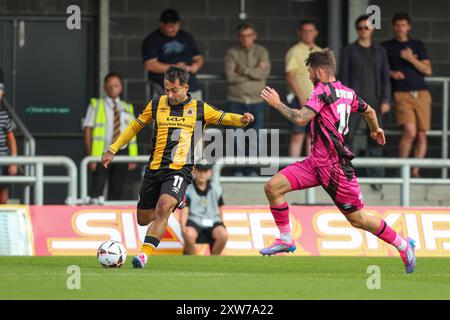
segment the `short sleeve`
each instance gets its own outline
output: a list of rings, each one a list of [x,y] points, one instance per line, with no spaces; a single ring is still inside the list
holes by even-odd
[[[417,50],[417,58],[420,60],[428,60],[428,57],[425,45],[424,44],[422,41],[418,41]]]
[[[11,119],[8,115],[6,122],[6,132],[12,132],[13,130],[13,124]]]
[[[224,205],[224,203],[223,196],[221,195],[218,201],[218,206],[220,207]]]
[[[186,192],[186,196],[185,205],[188,207],[190,207],[191,203],[191,200],[188,194]]]
[[[96,113],[92,105],[89,105],[87,110],[83,125],[84,128],[92,128],[94,127],[95,119],[95,115]]]
[[[286,55],[285,62],[285,72],[290,72],[299,68],[299,62],[297,58],[296,59],[295,51],[294,49],[290,49]]]
[[[320,112],[325,104],[325,100],[324,97],[326,96],[326,92],[324,91],[323,86],[319,84],[314,89],[309,98],[306,102],[304,107],[308,108],[316,113],[320,113]]]
[[[194,38],[190,35],[189,36],[189,42],[190,44],[192,57],[194,57],[200,55],[201,55],[201,53]]]
[[[150,35],[143,41],[142,48],[142,54],[143,62],[153,59],[158,58],[159,48],[159,41],[157,41],[156,37],[152,35]]]
[[[368,107],[368,104],[361,98],[355,94],[351,104],[351,113],[355,113],[357,112],[362,113],[366,111]]]

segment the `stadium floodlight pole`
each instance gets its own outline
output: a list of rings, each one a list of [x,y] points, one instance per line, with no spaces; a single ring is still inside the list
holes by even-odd
[[[327,6],[328,8],[328,41],[329,47],[333,50],[335,57],[336,62],[339,63],[340,52],[340,48],[342,44],[342,12],[343,2],[340,0],[328,0]]]

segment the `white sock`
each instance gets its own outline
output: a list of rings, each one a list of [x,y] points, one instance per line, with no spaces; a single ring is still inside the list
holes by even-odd
[[[292,238],[290,233],[280,233],[280,239],[285,242],[289,243],[292,242]]]
[[[401,239],[401,243],[397,246],[398,251],[402,251],[406,249],[407,245],[406,239],[405,241],[402,237]]]

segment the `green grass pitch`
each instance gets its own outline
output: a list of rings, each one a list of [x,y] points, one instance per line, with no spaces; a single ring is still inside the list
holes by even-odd
[[[184,300],[195,299],[207,300],[216,299],[404,299],[450,299],[450,258],[418,258],[417,270],[412,274],[405,274],[400,258],[348,257],[297,257],[287,256],[265,257],[214,257],[192,256],[157,256],[151,258],[145,270],[133,270],[128,257],[125,265],[120,269],[103,269],[98,263],[95,257],[0,257],[0,299],[180,299]],[[69,275],[66,268],[71,265],[78,265],[81,271],[81,290],[68,290],[66,284]],[[371,265],[378,265],[381,271],[381,289],[368,290],[367,279],[372,275],[367,273],[367,268]]]

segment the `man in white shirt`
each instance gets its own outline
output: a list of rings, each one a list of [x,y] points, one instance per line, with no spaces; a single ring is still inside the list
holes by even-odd
[[[126,129],[131,122],[135,119],[133,106],[120,98],[123,89],[121,76],[114,73],[109,73],[105,78],[104,85],[105,97],[99,99],[95,98],[91,99],[84,122],[86,154],[88,155],[101,157],[104,151],[115,141],[122,131]],[[103,195],[104,187],[108,180],[108,200],[122,200],[129,170],[134,170],[136,167],[136,163],[123,164],[119,163],[111,166],[107,169],[97,163],[93,162],[89,166],[93,173],[93,178],[90,193],[90,198],[97,198]],[[136,138],[120,150],[117,154],[134,156],[138,156]]]

